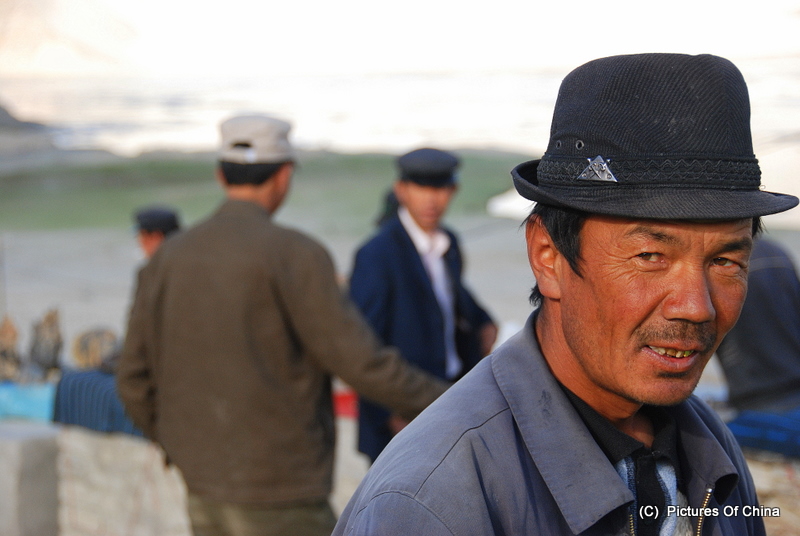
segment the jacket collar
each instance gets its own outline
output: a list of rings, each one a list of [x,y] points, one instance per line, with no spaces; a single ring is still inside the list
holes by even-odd
[[[633,501],[634,497],[596,442],[553,376],[541,353],[534,331],[536,311],[529,318],[523,330],[501,347],[492,358],[492,369],[500,390],[508,403],[526,447],[570,528],[575,534],[582,533],[612,511]],[[674,408],[679,430],[679,448],[689,454],[684,469],[691,506],[698,506],[696,489],[715,486],[722,479],[729,494],[729,482],[736,471],[730,458],[708,427],[700,418],[692,403],[685,402]]]
[[[419,226],[405,207],[401,206],[398,211],[398,218],[415,247],[420,256],[424,256],[430,252],[435,252],[436,257],[443,257],[450,247],[450,238],[442,229],[437,229],[431,234],[427,233]]]
[[[678,447],[681,454],[681,466],[690,506],[700,506],[708,488],[714,489],[714,497],[718,504],[722,504],[730,495],[737,486],[739,479],[739,473],[728,453],[717,438],[719,433],[715,434],[711,429],[708,422],[700,417],[701,413],[706,413],[708,421],[716,420],[722,427],[726,426],[712,415],[713,411],[696,398],[692,397],[684,403],[669,409],[678,424]],[[734,444],[733,448],[740,448]]]
[[[269,211],[260,205],[254,202],[230,199],[225,199],[221,204],[217,210],[217,214],[241,215],[248,214],[257,215],[259,214],[263,216],[272,217]]]
[[[404,261],[398,261],[398,264],[412,269],[416,274],[416,279],[423,283],[424,289],[431,299],[435,299],[433,287],[420,255],[414,242],[399,218],[396,216],[383,224],[380,233],[387,233],[399,247],[393,251],[395,255],[404,256]],[[444,255],[445,265],[454,283],[459,280],[460,272],[455,245],[455,237],[446,227],[440,228],[447,236],[449,240],[449,246]]]

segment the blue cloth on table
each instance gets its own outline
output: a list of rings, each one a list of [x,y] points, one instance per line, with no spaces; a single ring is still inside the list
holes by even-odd
[[[54,421],[59,423],[82,426],[99,432],[121,432],[139,436],[143,435],[126,414],[122,403],[117,393],[114,375],[98,370],[87,370],[85,371],[65,371],[58,383],[55,396]]]
[[[771,412],[748,410],[744,410],[733,420],[727,424],[741,446],[772,451],[789,456],[800,458],[800,407],[792,410],[781,412]]]
[[[53,404],[55,387],[52,383],[22,384],[11,382],[1,382],[0,387],[0,419],[21,419],[50,422],[53,415]]]

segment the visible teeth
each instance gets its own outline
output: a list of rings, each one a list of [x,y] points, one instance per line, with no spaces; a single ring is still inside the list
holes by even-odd
[[[687,357],[694,352],[691,350],[683,350],[683,351],[670,348],[667,348],[650,346],[650,348],[661,355],[667,355],[673,357],[679,358],[683,358]]]

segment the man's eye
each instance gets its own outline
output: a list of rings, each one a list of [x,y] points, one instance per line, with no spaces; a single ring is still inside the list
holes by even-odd
[[[651,252],[644,252],[639,254],[636,256],[645,261],[652,262],[656,261],[660,259],[660,254]]]
[[[733,261],[729,259],[720,257],[721,258],[716,258],[712,261],[715,266],[727,267],[734,266],[738,264]]]

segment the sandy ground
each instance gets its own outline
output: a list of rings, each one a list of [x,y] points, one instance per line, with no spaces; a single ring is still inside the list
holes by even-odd
[[[25,353],[29,346],[32,325],[50,308],[57,308],[60,314],[62,331],[67,346],[81,331],[100,326],[109,327],[119,334],[124,331],[136,271],[143,259],[137,248],[133,230],[86,229],[82,230],[0,232],[0,312],[9,314],[20,331],[20,349]],[[476,294],[502,323],[514,329],[523,323],[531,310],[526,299],[534,280],[527,267],[523,235],[517,222],[485,216],[478,216],[454,221],[453,226],[461,232],[467,259],[467,279]],[[341,274],[349,272],[353,253],[364,237],[325,233],[323,221],[316,225],[287,222],[314,235],[329,247]],[[68,346],[64,356],[68,363],[71,358]]]
[[[4,232],[0,234],[0,307],[16,321],[21,336],[20,349],[25,353],[29,345],[32,324],[50,308],[59,309],[65,342],[64,360],[70,362],[70,345],[78,334],[93,327],[104,326],[123,334],[135,272],[142,259],[136,247],[133,233],[128,230],[94,230],[89,229],[49,232]],[[485,216],[475,216],[450,221],[451,226],[461,234],[467,262],[467,282],[501,324],[501,340],[511,335],[521,327],[530,312],[527,296],[533,283],[533,278],[527,265],[523,234],[516,221]],[[755,458],[753,464],[763,503],[782,507],[783,514],[780,519],[767,520],[773,535],[800,534],[797,528],[800,509],[800,464],[780,459]],[[333,503],[338,511],[343,507],[367,469],[365,459],[355,451],[355,426],[352,420],[340,419],[336,487]],[[319,237],[330,249],[341,273],[348,273],[354,250],[364,237],[327,234],[323,223],[316,226],[288,221]],[[699,388],[704,397],[720,401],[725,395],[725,387],[716,365],[712,362]],[[800,251],[800,232],[774,231],[770,234],[788,246],[796,256]]]

